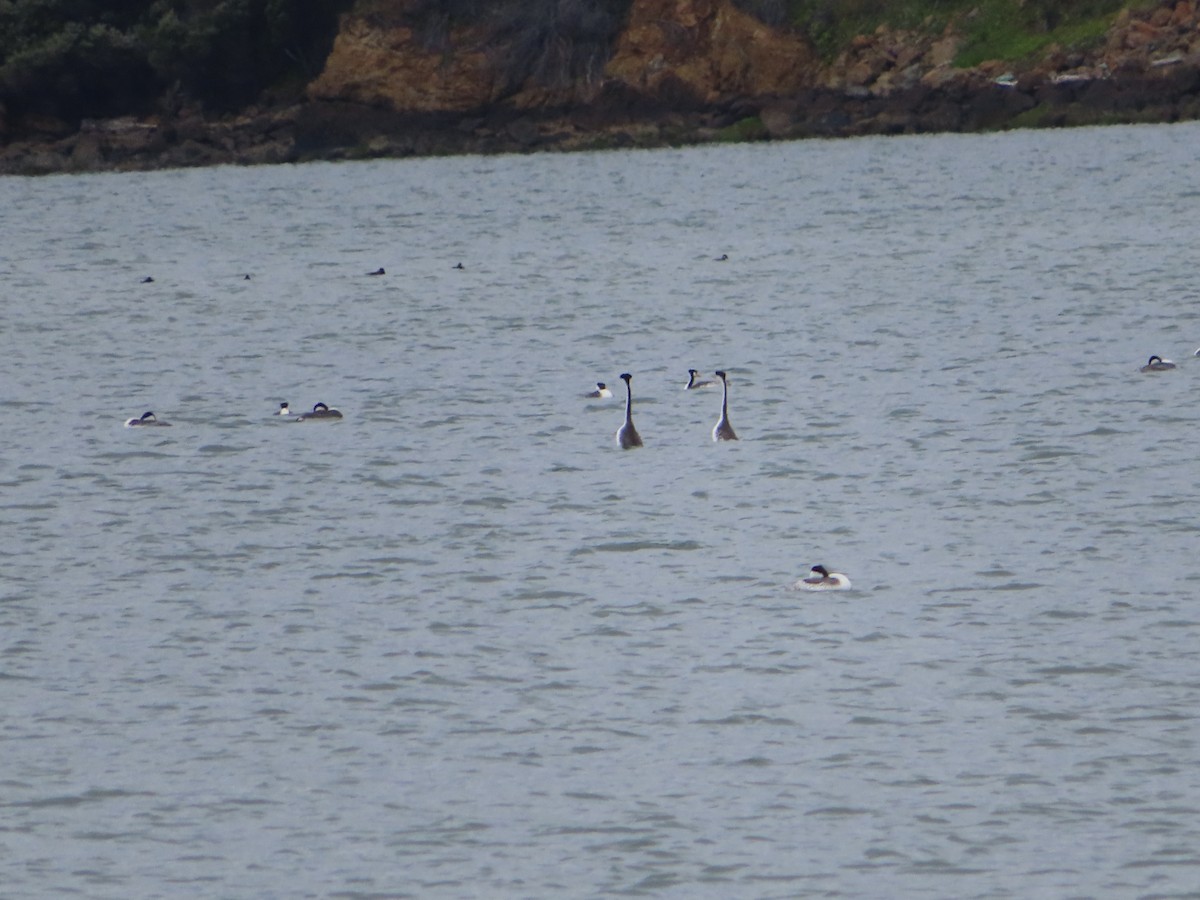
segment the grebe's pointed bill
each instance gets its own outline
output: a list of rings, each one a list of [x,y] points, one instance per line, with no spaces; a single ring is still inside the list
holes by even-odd
[[[822,565],[814,565],[810,571],[809,575],[799,580],[793,585],[793,589],[813,591],[834,590],[843,590],[851,588],[851,583],[848,577],[840,573],[831,573]]]
[[[604,382],[596,382],[596,390],[584,395],[588,399],[605,399],[613,397],[612,391],[608,388]]]
[[[697,380],[698,370],[694,369],[689,369],[689,379],[684,388],[686,390],[693,390],[713,386],[715,382],[708,380]]]
[[[1172,361],[1164,359],[1156,355],[1149,356],[1148,363],[1140,368],[1140,372],[1167,371],[1177,367]]]
[[[626,383],[627,399],[624,424],[616,432],[615,439],[618,446],[623,449],[629,449],[643,446],[642,440],[633,424],[631,413],[632,407],[631,374],[624,373],[619,376]]]
[[[722,380],[723,392],[721,415],[712,432],[712,438],[714,442],[728,440],[736,441],[738,438],[729,420],[728,413],[728,386],[725,372],[718,370],[714,374]]]

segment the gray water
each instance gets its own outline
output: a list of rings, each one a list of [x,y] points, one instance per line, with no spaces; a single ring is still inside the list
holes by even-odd
[[[0,892],[2,897],[862,897],[1019,898],[1200,896],[1200,649],[1197,441],[1196,125],[522,157],[465,158],[1,180],[0,511],[4,542],[0,603]],[[688,368],[728,370],[735,443],[711,442],[721,394],[681,391]],[[853,578],[851,592],[806,595],[788,587],[818,561]],[[631,372],[642,450],[617,450],[622,371]],[[297,423],[272,415],[282,400],[299,412],[322,400],[344,411],[341,423]],[[1177,360],[1175,372],[1138,373],[1151,352]],[[173,428],[122,428],[148,409]],[[615,400],[584,400],[596,380],[618,388]]]

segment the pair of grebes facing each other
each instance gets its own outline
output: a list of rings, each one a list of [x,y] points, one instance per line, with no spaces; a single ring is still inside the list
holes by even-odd
[[[336,421],[344,417],[339,410],[330,407],[319,401],[310,412],[296,416],[293,421],[324,420]],[[152,411],[148,411],[140,417],[128,419],[124,424],[126,428],[151,426],[170,427],[171,423],[159,420]],[[289,405],[286,401],[281,403],[277,414],[281,416],[291,416]]]
[[[628,373],[624,373],[619,376],[625,383],[627,396],[624,422],[615,434],[616,444],[624,450],[643,446],[643,442],[632,421],[632,393],[631,384],[632,376]],[[721,413],[718,421],[712,431],[712,441],[739,440],[728,418],[728,385],[726,372],[717,370],[714,374],[720,379],[723,388]],[[596,390],[584,396],[593,399],[601,399],[613,397],[612,393],[603,382],[597,382]],[[697,370],[689,369],[689,381],[685,388],[689,390],[707,386],[716,383],[709,381],[697,381]]]

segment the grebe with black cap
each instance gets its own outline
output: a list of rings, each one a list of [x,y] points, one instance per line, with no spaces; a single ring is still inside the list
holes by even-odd
[[[149,426],[170,427],[170,422],[158,421],[153,411],[147,411],[139,418],[129,418],[123,425],[128,428],[142,426]]]
[[[1175,369],[1176,365],[1172,361],[1164,359],[1156,355],[1152,355],[1149,359],[1147,364],[1140,368],[1141,372],[1163,371]]]
[[[723,392],[721,415],[712,432],[713,441],[730,440],[739,440],[729,421],[727,410],[728,386],[725,371],[716,371],[715,375],[722,380]]]
[[[605,399],[613,397],[612,391],[602,382],[597,382],[595,390],[585,395],[586,398],[593,399]]]
[[[633,424],[631,414],[632,405],[631,378],[630,373],[624,373],[619,376],[626,383],[627,393],[627,399],[624,424],[618,430],[615,437],[618,445],[623,449],[629,449],[643,446],[642,440]]]
[[[330,408],[322,402],[318,402],[314,406],[312,411],[296,417],[296,421],[304,421],[312,419],[333,420],[339,420],[343,418],[342,413],[336,409]]]
[[[851,588],[851,583],[848,577],[840,573],[831,573],[822,565],[814,565],[808,576],[799,580],[792,586],[796,589],[814,591],[829,590],[841,590]]]

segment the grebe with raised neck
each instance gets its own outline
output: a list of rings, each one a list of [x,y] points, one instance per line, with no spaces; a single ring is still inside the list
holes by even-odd
[[[586,398],[595,399],[605,399],[613,397],[612,391],[602,382],[596,382],[596,390],[585,395]]]
[[[696,377],[699,371],[695,369],[689,369],[689,378],[688,382],[685,386],[684,390],[690,390],[713,386],[716,382],[709,380],[703,380],[697,381]]]
[[[139,418],[131,418],[125,421],[124,426],[128,428],[140,426],[149,426],[170,427],[171,423],[157,420],[155,414],[151,411],[147,411]]]
[[[280,403],[280,406],[277,415],[282,416],[286,416],[290,415],[289,403],[286,401]]]
[[[330,408],[322,402],[318,402],[314,406],[312,411],[296,417],[296,421],[305,421],[311,419],[322,419],[339,420],[343,418],[342,413],[336,409]]]
[[[721,415],[712,432],[713,441],[730,440],[739,440],[729,421],[727,410],[728,386],[725,372],[718,370],[714,374],[722,380],[723,394]]]
[[[1172,361],[1164,359],[1156,355],[1149,356],[1148,363],[1140,368],[1140,372],[1164,371],[1176,368],[1176,366]]]
[[[814,591],[825,590],[841,590],[851,588],[851,583],[848,577],[840,573],[831,573],[822,565],[816,565],[811,568],[808,576],[799,580],[792,586],[796,589]]]
[[[632,405],[631,378],[630,373],[624,373],[619,376],[626,383],[627,393],[627,399],[624,424],[617,431],[615,437],[617,444],[623,449],[627,449],[644,446],[642,440],[633,424],[631,414]]]

